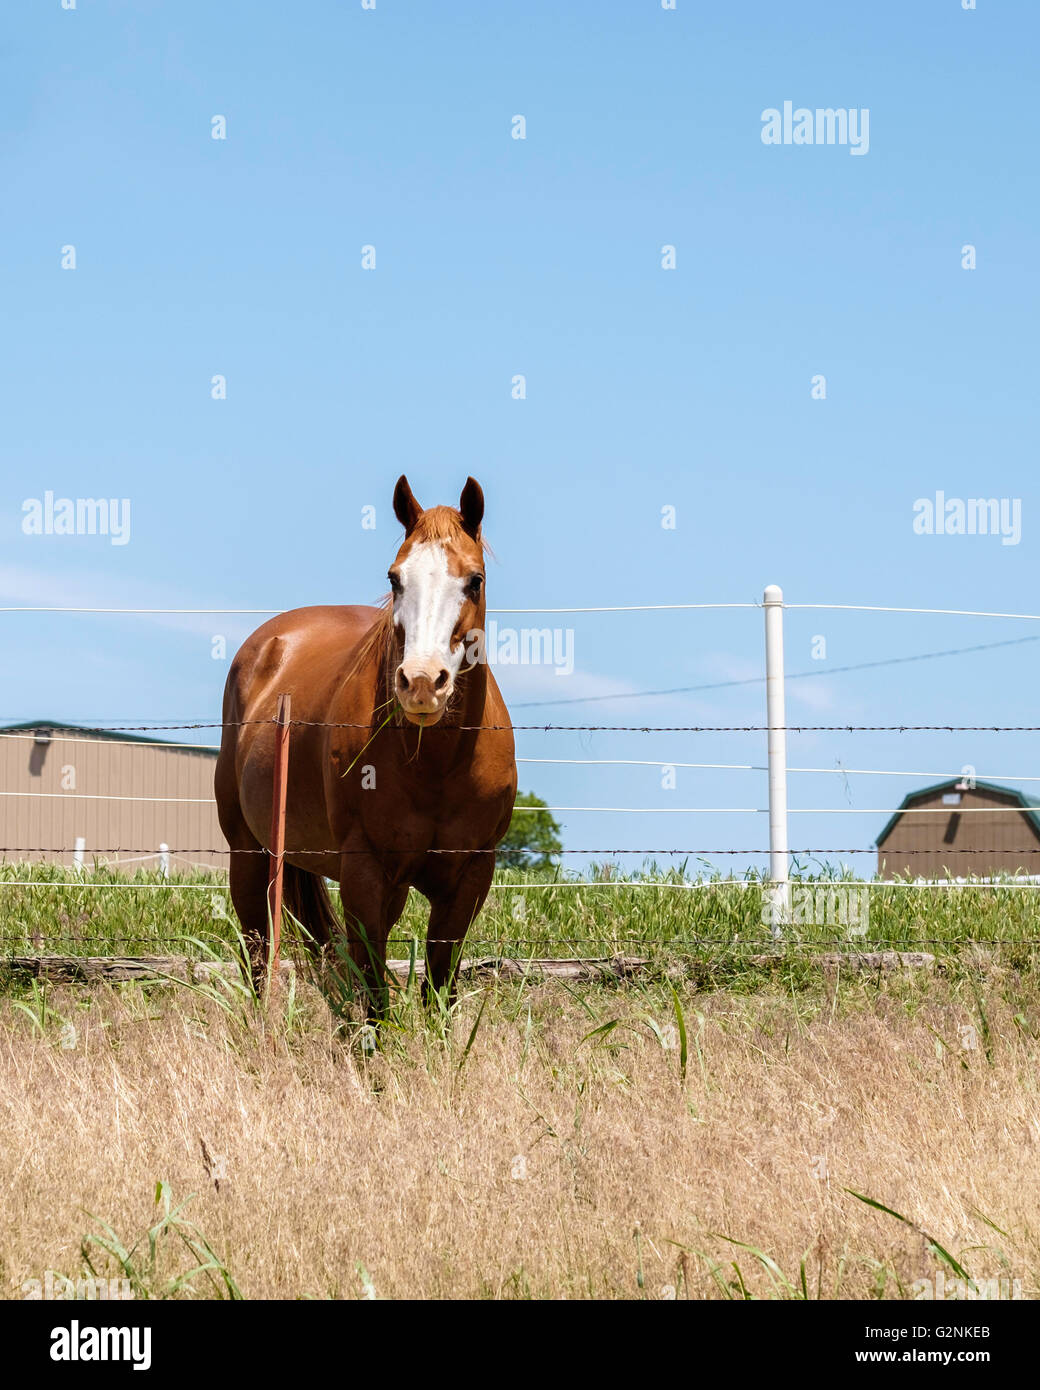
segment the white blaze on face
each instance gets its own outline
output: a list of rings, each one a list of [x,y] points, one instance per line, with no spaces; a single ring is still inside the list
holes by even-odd
[[[404,627],[405,638],[402,665],[406,675],[416,672],[435,675],[444,668],[453,682],[465,654],[464,642],[452,651],[451,640],[464,599],[464,579],[450,572],[444,547],[437,542],[426,542],[415,547],[398,568],[403,591],[394,601],[394,623]]]

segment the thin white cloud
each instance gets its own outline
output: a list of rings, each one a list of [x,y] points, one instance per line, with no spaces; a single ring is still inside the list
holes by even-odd
[[[213,598],[199,600],[146,580],[134,579],[132,591],[124,578],[89,570],[46,571],[27,566],[0,563],[0,606],[95,608],[202,608]],[[196,635],[209,635],[218,631],[245,635],[272,614],[232,615],[159,612],[140,616],[140,621]],[[217,599],[216,606],[236,607],[233,603],[222,604]]]

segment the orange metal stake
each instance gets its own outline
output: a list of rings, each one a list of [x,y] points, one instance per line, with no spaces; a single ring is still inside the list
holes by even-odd
[[[270,856],[267,900],[270,909],[272,934],[269,964],[269,988],[276,988],[279,968],[283,889],[283,872],[291,700],[290,694],[280,694],[276,718],[276,731],[271,825],[269,850]]]

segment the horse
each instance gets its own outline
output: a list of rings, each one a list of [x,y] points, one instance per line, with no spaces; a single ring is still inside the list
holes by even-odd
[[[460,948],[491,887],[497,845],[511,821],[517,783],[513,732],[505,702],[483,655],[486,608],[482,487],[469,476],[456,507],[421,508],[403,474],[393,493],[393,510],[406,533],[388,573],[391,591],[378,606],[311,606],[288,611],[261,625],[236,653],[226,683],[215,789],[220,824],[230,849],[230,891],[257,982],[268,969],[270,837],[278,696],[291,695],[284,866],[284,904],[323,953],[341,942],[367,997],[369,1019],[384,1017],[389,1000],[385,945],[413,886],[429,900],[423,999],[445,989],[448,1002],[454,998]],[[334,912],[325,879],[338,880],[345,925]]]

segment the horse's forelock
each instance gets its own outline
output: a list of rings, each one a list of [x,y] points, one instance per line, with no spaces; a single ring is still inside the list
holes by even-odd
[[[451,541],[464,534],[461,514],[454,508],[446,506],[437,506],[424,511],[410,536],[413,545],[424,542]]]
[[[461,541],[470,545],[474,542],[465,530],[461,514],[457,509],[449,506],[437,506],[424,511],[407,539],[404,548],[410,550],[417,545],[425,543],[449,543]],[[476,543],[483,552],[491,553],[490,546],[484,539],[482,533],[478,533]]]

